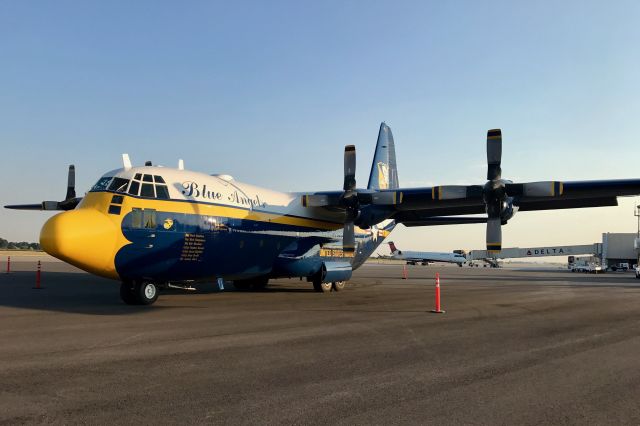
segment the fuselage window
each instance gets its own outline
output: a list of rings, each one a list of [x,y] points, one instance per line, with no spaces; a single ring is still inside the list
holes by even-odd
[[[108,189],[111,191],[120,192],[125,192],[128,184],[130,180],[126,179],[118,177],[114,178],[110,185]]]
[[[168,189],[166,185],[156,185],[156,190],[157,198],[160,199],[169,199]]]
[[[129,194],[137,196],[139,194],[140,184],[139,182],[134,180],[135,181],[132,181],[128,191]]]
[[[156,225],[156,211],[153,209],[144,209],[143,212],[143,220],[144,228],[151,229],[155,229]]]
[[[131,227],[134,228],[142,228],[142,210],[138,208],[133,208],[131,214]]]
[[[154,175],[154,179],[155,183],[163,183],[164,185],[165,181],[161,176]]]
[[[91,191],[101,191],[106,190],[112,178],[113,177],[102,177],[104,178],[100,178],[98,182],[92,187]]]
[[[216,231],[227,231],[228,227],[226,223],[227,222],[226,218],[220,217],[205,217],[204,228],[205,230]]]
[[[143,175],[143,181],[146,182],[153,182],[152,177],[152,175],[145,175],[147,174]]]
[[[139,194],[143,197],[146,197],[155,198],[154,185],[152,184],[143,183],[142,186],[141,194]]]

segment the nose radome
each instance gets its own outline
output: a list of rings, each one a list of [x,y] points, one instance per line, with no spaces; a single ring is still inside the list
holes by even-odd
[[[58,214],[49,219],[44,225],[40,234],[40,243],[44,251],[51,255],[86,271],[105,277],[117,279],[118,276],[115,269],[114,260],[118,228],[107,215],[93,209],[78,209]]]

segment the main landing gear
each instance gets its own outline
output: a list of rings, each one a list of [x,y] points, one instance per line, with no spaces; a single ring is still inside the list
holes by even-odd
[[[341,291],[345,289],[346,285],[346,281],[327,282],[325,283],[318,279],[314,279],[313,284],[314,290],[317,292],[327,293],[332,291]]]
[[[122,283],[120,289],[120,295],[122,300],[129,305],[151,305],[157,300],[159,291],[158,286],[152,282],[146,281],[127,281]]]

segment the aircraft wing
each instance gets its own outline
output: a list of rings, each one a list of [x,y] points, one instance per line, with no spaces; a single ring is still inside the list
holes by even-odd
[[[9,209],[26,210],[31,210],[38,211],[45,210],[43,207],[43,203],[40,203],[36,204],[32,204],[12,205],[5,205],[4,207]]]
[[[617,206],[616,198],[622,196],[640,196],[640,178],[630,180],[605,180],[561,182],[508,183],[504,185],[505,196],[513,198],[513,204],[519,206],[519,210],[524,211],[589,207],[608,206]],[[444,216],[485,213],[485,201],[483,193],[484,187],[476,184],[467,186],[443,186],[401,189],[380,192],[400,192],[395,197],[402,201],[394,206],[397,212],[421,210],[423,213],[432,212],[429,216]],[[526,187],[533,184],[538,187],[538,190],[531,190]],[[542,186],[549,186],[548,190]]]
[[[487,167],[486,182],[482,185],[449,185],[419,188],[398,188],[395,166],[395,154],[386,161],[375,163],[378,167],[378,183],[391,171],[395,179],[382,180],[385,184],[363,190],[355,188],[355,147],[351,145],[345,146],[343,191],[335,191],[303,195],[302,206],[342,210],[345,214],[345,225],[343,235],[343,246],[353,249],[353,225],[370,226],[390,218],[410,226],[430,226],[444,224],[478,223],[478,218],[447,218],[451,216],[486,214],[486,242],[488,251],[497,252],[501,250],[502,232],[501,227],[518,211],[528,211],[608,206],[617,206],[617,197],[640,195],[640,179],[579,181],[572,182],[544,181],[517,183],[502,178],[501,162],[502,152],[502,133],[500,129],[489,129],[486,140]],[[376,151],[381,147],[392,153],[393,141],[389,130],[383,122]]]
[[[438,216],[433,216],[432,212],[416,210],[416,211],[397,212],[393,217],[397,222],[409,227],[426,226],[456,225],[459,224],[469,224],[486,223],[487,219],[484,217],[470,217],[452,216],[448,217]]]
[[[40,203],[36,204],[5,205],[4,207],[8,209],[22,210],[53,211],[61,211],[72,210],[78,205],[82,198],[71,198],[59,202],[57,201],[44,201]]]

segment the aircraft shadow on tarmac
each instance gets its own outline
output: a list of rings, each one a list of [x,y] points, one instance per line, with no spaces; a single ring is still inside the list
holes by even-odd
[[[15,308],[101,315],[125,315],[143,312],[147,306],[126,306],[119,300],[119,288],[115,282],[85,274],[60,272],[47,272],[42,274],[41,290],[34,289],[35,285],[35,272],[14,272],[10,274],[0,274],[0,306],[11,307]]]
[[[82,273],[56,272],[47,272],[42,274],[41,286],[40,290],[35,289],[35,272],[13,272],[9,274],[0,274],[0,306],[24,309],[40,310],[101,315],[129,315],[142,313],[152,309],[193,308],[195,306],[164,306],[160,305],[148,306],[134,306],[126,305],[121,301],[119,293],[119,283],[109,280]],[[276,285],[254,293],[295,293],[314,292],[310,285],[299,288],[294,288]],[[208,294],[220,292],[214,283],[201,283],[197,286],[197,294]],[[168,295],[188,297],[192,295],[182,290],[170,290],[164,290],[160,297]],[[224,292],[236,292],[232,284],[227,284]],[[253,293],[250,291],[237,291],[241,293]]]

